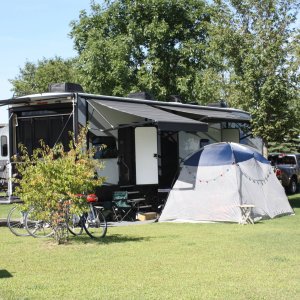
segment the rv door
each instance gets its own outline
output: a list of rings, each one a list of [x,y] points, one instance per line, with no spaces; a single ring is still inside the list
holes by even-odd
[[[157,131],[156,127],[139,127],[135,129],[135,148],[136,170],[136,184],[158,184],[158,172],[157,149]]]

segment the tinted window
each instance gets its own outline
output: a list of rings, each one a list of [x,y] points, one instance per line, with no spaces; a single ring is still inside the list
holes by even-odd
[[[271,165],[292,165],[296,164],[296,160],[294,156],[277,156],[273,155],[275,156],[269,156],[268,159],[271,163]]]
[[[291,156],[283,156],[285,157],[278,158],[278,162],[276,163],[281,164],[296,164],[296,162],[295,157]]]
[[[8,154],[8,147],[7,136],[1,136],[1,156],[6,157]]]

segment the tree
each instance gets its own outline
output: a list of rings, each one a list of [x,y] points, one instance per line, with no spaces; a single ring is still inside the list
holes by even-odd
[[[215,1],[216,5],[222,13],[218,15],[217,22],[220,27],[215,27],[214,40],[221,52],[226,67],[227,85],[227,101],[233,106],[242,108],[251,112],[253,119],[252,125],[254,134],[262,137],[266,143],[272,142],[282,142],[294,127],[299,118],[293,104],[299,101],[299,93],[297,93],[297,83],[298,79],[296,75],[299,70],[299,65],[295,65],[293,50],[294,31],[292,27],[300,3],[295,0],[266,0],[262,1],[254,0],[232,1]]]
[[[37,93],[48,92],[48,86],[50,83],[65,82],[76,82],[75,59],[67,59],[65,60],[59,57],[53,57],[55,58],[48,59],[44,58],[36,63],[30,62],[26,62],[24,67],[20,69],[20,74],[14,79],[9,80],[13,87],[12,91],[13,91],[15,96],[19,96]]]
[[[170,95],[180,95],[185,102],[207,100],[207,96],[218,97],[212,89],[203,89],[212,73],[213,62],[207,59],[208,35],[208,27],[210,23],[210,7],[202,0],[142,0],[138,1],[128,0],[117,0],[115,1],[105,1],[105,7],[92,2],[90,15],[85,11],[81,12],[78,21],[73,21],[70,35],[74,41],[75,48],[79,53],[78,68],[81,74],[80,81],[88,92],[122,96],[135,91],[147,91],[160,100],[169,100]]]
[[[299,130],[298,128],[294,128],[290,130],[290,134],[286,136],[285,140],[281,143],[275,142],[270,142],[269,145],[269,153],[300,153],[300,143]]]

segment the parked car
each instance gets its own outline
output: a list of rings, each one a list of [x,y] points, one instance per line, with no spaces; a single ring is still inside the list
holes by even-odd
[[[277,177],[281,182],[283,186],[287,191],[288,193],[292,194],[296,193],[298,186],[300,182],[300,154],[271,154],[267,157],[273,167],[275,173]]]

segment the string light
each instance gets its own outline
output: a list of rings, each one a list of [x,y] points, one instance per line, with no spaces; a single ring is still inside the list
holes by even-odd
[[[238,163],[237,165],[239,168],[242,175],[243,176],[251,182],[263,185],[267,183],[272,173],[272,169],[271,171],[270,167],[266,175],[261,179],[254,178],[243,172]]]
[[[230,172],[230,168],[228,168],[217,176],[213,178],[209,179],[197,179],[196,175],[195,177],[195,172],[191,172],[188,168],[188,167],[184,165],[184,166],[188,173],[193,179],[198,180],[199,183],[204,183],[208,184],[209,183],[214,182],[223,177],[229,172]],[[248,180],[251,182],[263,185],[267,183],[272,173],[272,170],[269,169],[266,175],[261,179],[254,178],[243,172],[240,167],[239,164],[234,164],[239,168],[242,175],[243,176]]]
[[[217,181],[220,178],[225,176],[230,170],[229,168],[224,172],[223,172],[217,176],[213,178],[209,179],[198,179],[199,184],[200,183],[204,183],[208,184],[208,183]],[[187,166],[184,166],[189,174],[190,175],[196,180],[197,180],[197,178],[194,174],[194,172],[191,172],[188,168]]]

